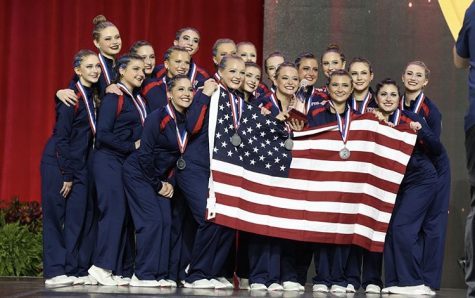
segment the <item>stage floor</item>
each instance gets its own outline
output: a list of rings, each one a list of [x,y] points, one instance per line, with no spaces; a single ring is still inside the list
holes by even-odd
[[[315,298],[338,297],[353,297],[358,298],[369,297],[373,298],[380,297],[380,295],[372,294],[365,295],[364,293],[348,294],[339,295],[335,294],[312,293],[310,285],[307,285],[306,292],[302,293],[288,292],[252,292],[244,290],[197,290],[181,288],[176,289],[164,288],[111,287],[101,286],[79,286],[45,287],[43,278],[0,278],[0,297],[91,297],[100,298],[121,296],[126,297],[130,296],[137,297],[165,296],[170,297],[214,297],[218,296],[227,297],[272,297],[295,298]],[[442,289],[433,297],[444,298],[465,298],[466,294],[466,289]],[[419,296],[383,295],[383,297],[394,298],[423,297],[430,297],[428,296]]]

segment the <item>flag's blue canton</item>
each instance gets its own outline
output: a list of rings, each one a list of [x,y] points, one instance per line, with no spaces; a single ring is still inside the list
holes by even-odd
[[[236,147],[231,142],[231,137],[235,132],[229,98],[228,92],[221,89],[220,100],[219,98],[214,148],[213,149],[213,158],[222,161],[242,166],[247,170],[269,175],[283,177],[287,177],[292,156],[290,151],[285,149],[284,144],[288,134],[283,124],[271,117],[261,115],[260,109],[244,103],[243,111],[240,125],[238,131],[242,141],[240,146]]]

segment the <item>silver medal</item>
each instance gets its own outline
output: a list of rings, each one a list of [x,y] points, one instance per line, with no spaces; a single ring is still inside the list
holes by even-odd
[[[348,148],[344,147],[340,150],[339,154],[340,158],[344,160],[348,159],[350,156],[350,150]]]
[[[242,142],[241,137],[236,133],[234,133],[231,138],[231,143],[236,147],[240,146]]]
[[[177,160],[176,165],[179,170],[182,170],[186,168],[186,163],[184,159],[182,158],[184,157],[181,157]]]
[[[293,144],[294,146],[293,140],[291,138],[287,138],[284,143],[284,147],[285,149],[290,151],[291,150],[293,149]]]

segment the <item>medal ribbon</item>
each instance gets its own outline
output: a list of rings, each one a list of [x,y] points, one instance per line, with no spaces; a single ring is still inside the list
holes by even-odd
[[[105,59],[102,54],[100,54],[98,55],[102,70],[102,71],[104,74],[106,79],[107,85],[111,84],[111,76],[108,72],[107,64],[105,60]]]
[[[415,101],[414,108],[411,110],[415,113],[418,114],[420,110],[425,99],[425,96],[423,92],[421,92],[417,97]],[[403,96],[400,103],[400,109],[403,110],[404,110],[405,96],[404,94]]]
[[[398,125],[400,121],[401,114],[401,110],[399,109],[397,109],[391,116],[390,114],[390,118],[389,121],[395,125]]]
[[[282,112],[279,104],[275,96],[275,93],[272,93],[270,97],[270,98],[273,103],[277,108],[280,111],[278,112]],[[285,122],[285,126],[287,131],[289,135],[288,136],[290,139],[291,135],[291,129],[288,123]]]
[[[339,114],[335,109],[337,120],[338,127],[342,137],[343,143],[346,144],[348,136],[349,127],[350,127],[351,110],[349,106],[350,105],[347,105],[346,110],[344,117],[344,122]],[[333,103],[329,100],[330,106],[334,107]]]
[[[196,78],[197,72],[197,65],[193,62],[191,65],[190,70],[189,68],[188,76],[192,84],[193,85]]]
[[[231,104],[231,109],[233,118],[233,122],[236,133],[238,129],[239,128],[242,115],[243,111],[243,100],[242,98],[238,96],[234,96],[231,92],[228,91],[230,104]]]
[[[355,97],[352,97],[352,102],[351,100],[352,108],[362,114],[366,112],[367,107],[372,97],[371,92],[368,91],[367,95],[366,95],[361,104],[358,110],[357,101]]]
[[[312,91],[307,99],[305,103],[305,107],[306,113],[307,115],[311,107],[312,99],[313,95],[315,91],[315,87],[313,85],[312,87]]]
[[[84,88],[80,82],[81,81],[77,81],[76,86],[79,91],[80,92],[87,109],[88,116],[89,122],[93,135],[95,135],[96,131],[96,123],[94,109],[94,103],[90,104],[85,91]]]
[[[180,153],[183,155],[187,145],[188,141],[188,133],[185,128],[181,134],[179,131],[178,124],[176,119],[176,115],[171,103],[168,103],[166,107],[167,112],[174,121],[176,130],[177,142],[179,146]]]
[[[145,102],[141,97],[140,95],[137,95],[137,97],[134,97],[132,93],[121,83],[117,83],[118,87],[124,92],[126,93],[131,97],[134,104],[136,108],[139,113],[142,124],[143,126],[146,116],[147,118],[147,113],[146,109]]]

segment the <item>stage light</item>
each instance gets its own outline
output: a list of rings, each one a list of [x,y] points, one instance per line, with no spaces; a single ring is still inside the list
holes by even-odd
[[[412,8],[413,4],[412,2],[409,2],[408,5],[409,8]]]

